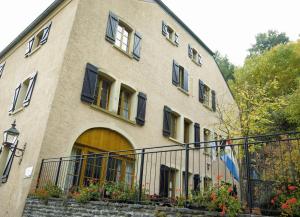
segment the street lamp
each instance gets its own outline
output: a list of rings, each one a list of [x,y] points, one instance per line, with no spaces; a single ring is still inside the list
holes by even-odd
[[[14,121],[11,128],[5,131],[4,130],[3,137],[3,146],[6,147],[12,152],[13,156],[17,157],[21,157],[19,164],[22,160],[22,158],[24,154],[26,148],[26,144],[24,144],[24,148],[23,149],[17,148],[18,142],[18,137],[20,133],[19,132],[16,128],[16,121]],[[16,154],[16,150],[22,153],[19,155]],[[1,155],[2,149],[2,148],[1,146],[0,153]]]
[[[6,147],[10,148],[15,145],[16,145],[17,140],[19,135],[19,131],[15,128],[16,124],[16,121],[14,121],[11,128],[5,131],[4,130],[3,141],[3,146],[8,146]]]

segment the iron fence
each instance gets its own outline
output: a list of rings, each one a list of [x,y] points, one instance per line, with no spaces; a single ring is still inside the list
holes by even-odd
[[[250,212],[254,208],[259,208],[264,212],[276,212],[278,205],[270,203],[271,199],[276,195],[278,189],[289,183],[299,183],[300,179],[300,132],[257,136],[209,141],[179,145],[180,144],[131,150],[92,153],[87,155],[78,155],[42,160],[36,188],[42,188],[49,184],[56,185],[67,193],[76,191],[80,188],[91,185],[98,186],[102,200],[122,201],[132,203],[156,203],[168,205],[182,204],[188,207],[206,208],[205,194],[215,187],[225,183],[233,188],[231,194],[238,198]]]

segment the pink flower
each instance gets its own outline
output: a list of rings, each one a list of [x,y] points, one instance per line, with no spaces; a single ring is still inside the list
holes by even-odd
[[[298,188],[295,186],[288,186],[288,189],[292,191],[296,190]]]
[[[287,203],[283,203],[285,204],[282,204],[281,208],[284,209],[289,209],[290,208],[288,204]]]
[[[232,187],[229,187],[228,189],[228,193],[231,193],[233,191]]]
[[[287,204],[293,204],[297,203],[297,199],[294,197],[286,201]]]

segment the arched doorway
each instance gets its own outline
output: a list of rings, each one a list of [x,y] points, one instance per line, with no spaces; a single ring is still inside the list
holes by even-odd
[[[73,185],[85,186],[90,184],[92,182],[101,184],[105,182],[123,182],[128,185],[132,186],[135,166],[135,157],[133,147],[129,141],[123,136],[117,132],[106,128],[94,128],[86,131],[78,137],[74,144],[71,154],[77,158],[74,168],[74,173],[78,176],[74,176]]]

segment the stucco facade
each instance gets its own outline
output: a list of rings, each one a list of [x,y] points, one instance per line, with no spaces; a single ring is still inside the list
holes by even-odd
[[[155,1],[129,0],[83,0],[66,0],[61,3],[12,48],[0,57],[0,63],[5,62],[5,67],[0,82],[1,89],[0,102],[2,106],[0,113],[0,131],[6,130],[15,118],[17,122],[17,127],[20,132],[19,147],[27,142],[27,148],[20,166],[16,157],[13,162],[8,181],[0,186],[0,216],[16,217],[21,215],[27,194],[35,185],[40,165],[41,159],[53,157],[69,156],[76,140],[82,133],[91,128],[104,128],[114,130],[128,139],[134,148],[138,148],[183,143],[183,129],[184,117],[195,123],[200,123],[202,141],[204,128],[215,131],[214,126],[218,121],[217,114],[199,102],[198,97],[199,89],[198,84],[199,78],[216,92],[217,103],[234,104],[234,100],[211,53],[204,47],[176,20]],[[109,111],[104,111],[81,101],[81,92],[87,63],[91,63],[99,68],[100,73],[104,72],[115,80],[111,91]],[[134,30],[142,34],[140,61],[133,59],[130,53],[126,55],[105,39],[108,19],[110,10]],[[9,109],[16,86],[36,70],[38,74],[30,105],[9,115]],[[176,141],[162,136],[164,106],[168,106],[179,115]],[[51,29],[47,43],[37,49],[29,56],[25,58],[24,53],[29,39],[46,24],[52,21]],[[118,117],[117,112],[121,84],[128,86],[134,90],[131,103],[131,114],[129,120]],[[174,59],[189,71],[189,89],[187,94],[172,84],[172,64]],[[147,106],[144,127],[135,123],[138,91],[147,94]],[[179,34],[179,46],[175,45],[166,39],[162,34],[162,20]],[[196,64],[188,57],[188,44],[192,45],[201,55],[203,60],[202,67]],[[32,166],[34,171],[31,177],[24,179],[25,169]],[[189,142],[193,142],[194,135],[191,129]]]

